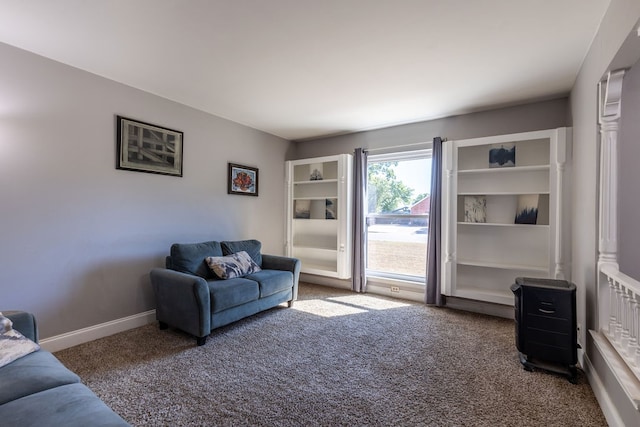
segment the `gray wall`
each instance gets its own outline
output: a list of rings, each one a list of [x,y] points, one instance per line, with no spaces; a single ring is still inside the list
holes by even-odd
[[[153,309],[154,303],[148,277],[150,268],[163,265],[171,243],[223,239],[257,238],[263,242],[265,252],[283,254],[284,161],[291,143],[278,138],[6,45],[0,44],[0,213],[0,310],[19,309],[33,311],[38,319],[42,339]],[[184,131],[184,178],[115,170],[115,118],[117,114]],[[226,194],[228,161],[259,167],[259,198]]]
[[[640,3],[636,0],[611,0],[609,8],[581,68],[570,97],[571,116],[573,121],[573,182],[572,262],[572,279],[579,287],[578,294],[578,320],[583,319],[589,329],[597,328],[596,279],[596,265],[598,236],[597,231],[598,145],[597,106],[597,86],[629,33],[634,29],[634,25],[640,17]],[[614,379],[612,374],[583,327],[581,332],[582,342],[586,344],[586,352],[596,374],[602,382],[625,425],[640,425],[640,415],[633,408]]]
[[[619,138],[619,207],[620,213],[619,230],[625,231],[619,234],[619,263],[621,271],[639,281],[640,279],[640,225],[637,221],[640,216],[640,192],[637,187],[640,182],[640,119],[640,63],[636,63],[625,75],[623,83],[622,114]]]
[[[463,115],[363,132],[328,138],[297,142],[295,156],[299,159],[319,156],[353,152],[355,148],[360,147],[371,149],[382,148],[432,141],[433,137],[440,136],[450,139],[463,139],[562,127],[567,125],[567,97],[553,100]]]

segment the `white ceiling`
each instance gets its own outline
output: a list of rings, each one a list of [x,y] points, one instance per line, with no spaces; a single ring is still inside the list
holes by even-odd
[[[302,139],[419,121],[565,95],[569,92],[610,0],[134,0],[0,0],[0,41],[287,139]]]

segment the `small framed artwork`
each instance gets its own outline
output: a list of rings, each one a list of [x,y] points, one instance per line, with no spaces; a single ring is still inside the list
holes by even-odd
[[[294,200],[294,218],[299,219],[310,219],[311,200]]]
[[[464,196],[464,221],[472,223],[487,223],[486,212],[486,196],[481,195],[479,196]]]
[[[512,143],[508,144],[495,144],[490,146],[489,155],[489,168],[514,167],[516,163],[516,148],[515,144]]]
[[[518,198],[518,202],[516,215],[515,220],[515,224],[537,224],[539,196],[538,194],[532,194],[528,195],[520,195]]]
[[[326,199],[325,202],[325,219],[332,220],[338,219],[337,218],[337,206],[338,200],[336,199]]]
[[[250,167],[232,163],[228,163],[228,194],[232,194],[254,196],[258,196],[258,168]]]
[[[136,171],[168,175],[182,177],[183,171],[183,132],[170,129],[151,124],[130,119],[117,115],[117,150],[116,169]]]

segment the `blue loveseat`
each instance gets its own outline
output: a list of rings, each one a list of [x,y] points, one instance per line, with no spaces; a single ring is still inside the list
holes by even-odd
[[[130,426],[121,417],[114,412],[89,389],[80,382],[80,378],[68,369],[49,352],[40,349],[0,367],[0,425],[5,427],[52,426],[79,427],[92,426]],[[35,342],[39,340],[34,316],[29,313],[17,311],[9,312],[4,310],[3,314],[13,322],[13,329]]]
[[[211,242],[173,244],[166,260],[166,268],[153,268],[150,274],[150,278],[156,301],[156,317],[162,330],[172,326],[195,336],[199,345],[203,345],[212,330],[273,307],[285,302],[291,307],[297,298],[300,263],[299,259],[263,254],[261,252],[261,242],[254,240]],[[225,257],[245,251],[261,270],[238,277],[221,279],[214,273],[205,260],[209,257]]]

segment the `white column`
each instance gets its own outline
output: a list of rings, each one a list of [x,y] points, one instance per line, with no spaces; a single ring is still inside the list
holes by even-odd
[[[617,150],[619,122],[621,114],[621,101],[622,83],[625,70],[619,70],[608,74],[607,81],[600,84],[600,111],[599,118],[601,137],[600,172],[599,243],[599,263],[613,263],[617,265],[617,238],[618,228],[617,219],[618,169],[618,155]]]
[[[442,145],[443,176],[442,189],[442,206],[441,213],[443,223],[456,224],[457,220],[455,216],[457,199],[457,184],[456,171],[453,166],[458,163],[453,161],[456,154],[454,148],[455,141],[445,141]],[[441,278],[441,286],[442,292],[446,295],[453,295],[456,288],[456,253],[457,249],[456,236],[456,226],[443,227],[442,243]]]
[[[619,123],[621,115],[621,106],[622,84],[625,71],[619,70],[608,73],[607,79],[599,83],[599,121],[601,137],[600,142],[599,211],[599,219],[598,272],[605,265],[610,265],[617,270],[617,236],[618,232],[617,215],[618,173],[617,162],[617,146]],[[619,338],[621,332],[620,328],[619,289],[615,289],[616,292],[611,292],[610,284],[604,275],[599,273],[598,278],[598,301],[599,321],[598,330],[603,330],[609,327],[609,333]],[[612,329],[611,321],[615,316],[615,333]],[[612,307],[616,307],[615,313],[610,311]],[[615,296],[616,302],[612,300]]]
[[[555,265],[553,277],[557,279],[566,279],[565,264],[565,255],[563,248],[565,244],[564,239],[566,225],[563,199],[565,182],[564,183],[565,173],[565,167],[567,159],[567,147],[566,143],[567,139],[567,129],[563,129],[557,131],[553,138],[555,143],[553,144],[554,150],[553,156],[556,169],[555,174],[555,189],[553,189],[555,201],[555,219],[556,235],[554,251],[554,257]]]

